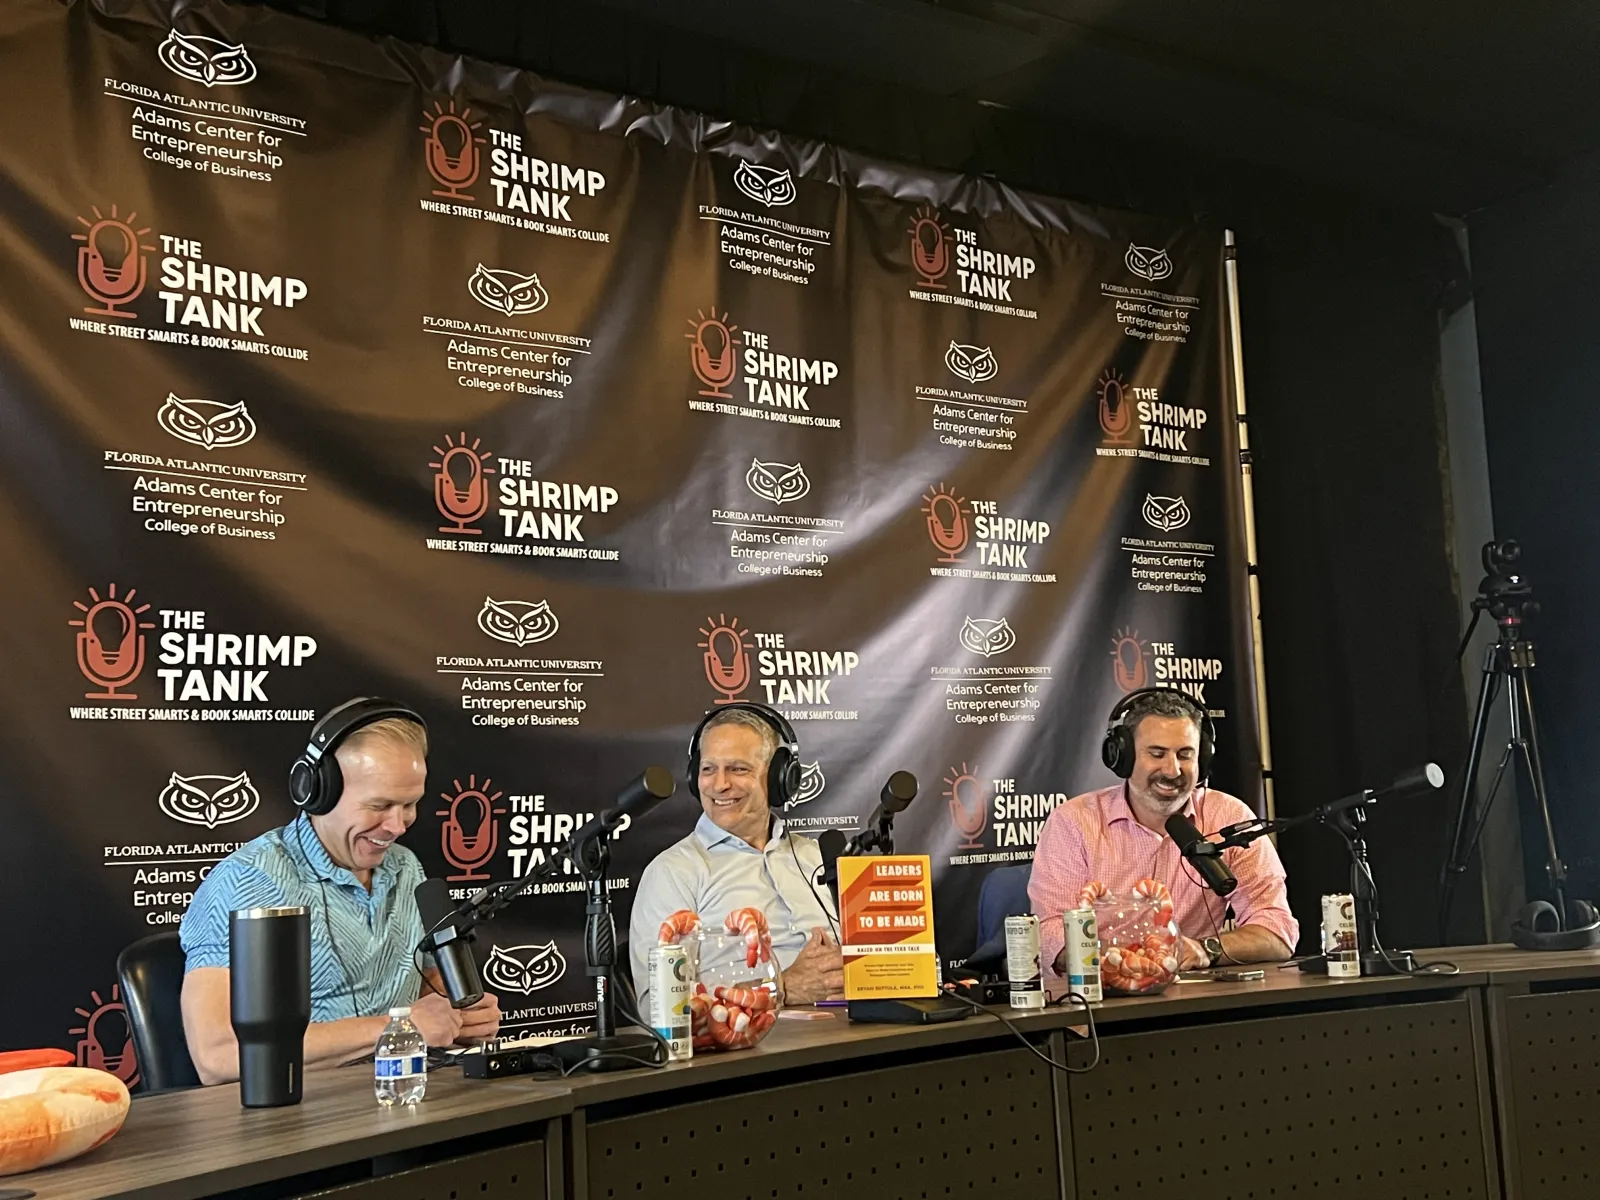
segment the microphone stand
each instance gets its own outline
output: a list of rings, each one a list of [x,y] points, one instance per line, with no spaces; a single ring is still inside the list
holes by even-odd
[[[1218,854],[1222,849],[1243,847],[1258,839],[1313,821],[1329,826],[1343,838],[1351,858],[1351,893],[1355,904],[1358,943],[1362,976],[1402,974],[1416,970],[1417,964],[1410,951],[1380,952],[1378,936],[1378,901],[1363,830],[1367,815],[1365,809],[1379,798],[1375,789],[1365,789],[1360,793],[1326,804],[1300,816],[1276,819],[1258,818],[1219,829],[1220,840],[1210,842]],[[1299,962],[1301,972],[1326,974],[1326,958],[1320,955]]]

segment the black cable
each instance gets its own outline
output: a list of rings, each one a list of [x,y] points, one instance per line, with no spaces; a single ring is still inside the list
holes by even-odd
[[[1393,973],[1406,976],[1437,975],[1454,975],[1459,973],[1459,968],[1456,964],[1443,960],[1427,963],[1418,962],[1414,968],[1403,967],[1392,958],[1382,943],[1378,933],[1377,921],[1373,920],[1372,925],[1374,947]],[[1361,858],[1355,855],[1352,848],[1352,858],[1360,868],[1367,882],[1370,902],[1376,911],[1378,898],[1377,887],[1369,865]],[[1346,836],[1347,845],[1350,839]]]
[[[817,891],[809,876],[799,864],[794,840],[796,836],[786,829],[785,836],[789,841],[792,856],[798,873],[806,883],[811,893],[831,926],[836,941],[842,942],[842,935],[840,931],[836,914],[830,912],[827,905]]]
[[[1069,992],[1049,1003],[1058,1004],[1071,1002],[1081,1004],[1087,1017],[1088,1033],[1093,1049],[1092,1061],[1084,1067],[1074,1067],[1054,1060],[1031,1043],[1026,1036],[1011,1020],[996,1009],[962,994],[958,988],[944,993],[952,996],[983,1014],[995,1017],[1020,1041],[1029,1052],[1053,1069],[1072,1074],[1086,1074],[1099,1065],[1101,1054],[1100,1042],[1092,1008],[1087,1000],[1077,993]]]

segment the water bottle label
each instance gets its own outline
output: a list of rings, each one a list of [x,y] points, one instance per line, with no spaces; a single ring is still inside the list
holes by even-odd
[[[375,1059],[375,1077],[382,1079],[403,1078],[425,1074],[425,1055],[381,1057]]]

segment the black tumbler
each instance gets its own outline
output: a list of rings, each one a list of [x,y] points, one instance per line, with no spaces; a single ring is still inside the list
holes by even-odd
[[[241,1104],[246,1107],[276,1107],[301,1102],[305,1034],[311,1016],[309,908],[303,907],[271,907],[236,910],[230,913],[231,1022],[238,1042]]]

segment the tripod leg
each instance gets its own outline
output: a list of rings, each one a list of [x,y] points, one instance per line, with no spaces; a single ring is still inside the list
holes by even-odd
[[[1519,663],[1514,669],[1510,696],[1514,738],[1522,751],[1532,790],[1539,809],[1546,841],[1547,871],[1554,896],[1554,902],[1564,924],[1568,920],[1566,900],[1566,868],[1559,854],[1542,766],[1542,761],[1533,711],[1528,666]]]
[[[1441,944],[1448,942],[1448,925],[1457,879],[1465,872],[1473,841],[1462,842],[1465,831],[1472,826],[1477,804],[1475,782],[1480,768],[1491,707],[1498,688],[1498,646],[1491,646],[1486,650],[1476,709],[1467,757],[1460,776],[1461,788],[1456,811],[1452,824],[1447,856],[1441,869],[1439,931]]]

